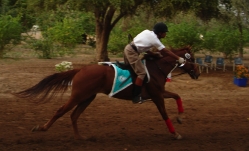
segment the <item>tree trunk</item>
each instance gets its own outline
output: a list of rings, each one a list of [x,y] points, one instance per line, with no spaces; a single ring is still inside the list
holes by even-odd
[[[97,51],[96,60],[99,61],[110,61],[110,60],[108,56],[107,46],[108,44],[110,33],[117,21],[112,22],[115,11],[116,11],[115,8],[110,6],[111,7],[107,7],[104,9],[100,10],[97,8],[96,7],[95,13],[96,31],[96,53]],[[120,19],[115,19],[118,20]]]
[[[243,58],[243,32],[242,25],[239,23],[238,25],[240,34],[240,38],[239,51],[239,57],[242,58]]]
[[[0,46],[0,58],[3,58],[4,54],[4,46]]]
[[[98,61],[110,61],[108,54],[107,47],[111,31],[116,24],[126,13],[121,13],[118,15],[117,15],[115,19],[113,17],[116,10],[114,7],[110,6],[106,7],[101,10],[98,8],[95,9],[95,13],[96,31],[96,54],[97,52],[96,59]]]
[[[110,61],[109,56],[108,58],[108,53],[107,48],[110,34],[110,30],[107,28],[108,29],[104,29],[98,24],[97,23],[96,30],[96,60],[99,61]]]
[[[237,14],[237,23],[240,35],[239,40],[239,48],[238,53],[239,51],[239,57],[242,58],[243,58],[243,31],[242,27],[243,29],[242,24],[241,17],[240,13],[241,15],[241,10],[240,9],[236,10],[238,11]]]

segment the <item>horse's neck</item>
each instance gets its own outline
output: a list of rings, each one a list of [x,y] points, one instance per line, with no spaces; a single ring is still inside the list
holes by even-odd
[[[185,57],[186,52],[187,53],[190,53],[188,50],[182,49],[180,50],[173,51],[175,54],[181,57]]]
[[[161,78],[165,80],[167,76],[172,70],[175,66],[174,65],[169,63],[170,62],[165,62],[165,61],[163,62],[158,59],[154,60],[146,60],[146,64],[148,71],[152,77],[155,76],[157,78]]]
[[[157,58],[146,56],[146,62],[148,69],[149,73],[153,75],[167,77],[168,74],[174,70],[177,66],[177,64],[176,59],[168,55],[161,58],[159,59]],[[173,54],[174,53],[179,56],[185,58],[185,54],[188,53],[190,53],[188,49],[187,49],[181,48],[183,49],[173,50]]]

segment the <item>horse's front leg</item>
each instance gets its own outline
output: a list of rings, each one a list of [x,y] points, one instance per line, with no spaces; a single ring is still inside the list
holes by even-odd
[[[172,98],[176,100],[176,102],[178,110],[177,122],[181,124],[182,124],[182,116],[184,111],[182,103],[182,99],[181,98],[178,94],[174,93],[164,90],[163,97],[166,98]]]
[[[170,119],[167,114],[165,107],[163,93],[162,95],[158,95],[152,98],[152,100],[155,104],[157,107],[159,111],[167,126],[170,133],[173,134],[175,139],[182,139],[182,136],[178,133],[176,132],[172,123]]]

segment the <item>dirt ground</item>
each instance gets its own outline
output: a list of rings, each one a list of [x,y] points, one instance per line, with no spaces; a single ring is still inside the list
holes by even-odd
[[[219,70],[215,71],[211,70],[210,73],[202,73],[198,80],[193,80],[187,75],[183,75],[172,78],[172,82],[168,83],[165,88],[179,94],[182,98],[185,111],[182,125],[176,122],[177,108],[174,99],[165,99],[165,106],[176,130],[183,136],[183,140],[174,140],[167,128],[158,111],[153,103],[149,101],[142,104],[134,104],[130,101],[118,100],[99,93],[97,97],[81,116],[78,122],[80,133],[89,138],[86,140],[74,140],[70,117],[71,111],[66,114],[61,118],[46,132],[31,132],[31,129],[38,124],[42,125],[49,120],[57,109],[66,102],[70,94],[68,91],[61,100],[56,100],[40,105],[36,105],[28,101],[14,97],[11,93],[23,90],[34,85],[46,76],[55,72],[54,65],[64,60],[73,62],[75,68],[79,67],[83,64],[91,63],[91,58],[81,55],[79,56],[47,60],[30,58],[22,59],[6,59],[0,60],[0,151],[83,151],[163,151],[167,150],[176,151],[249,151],[249,144],[248,140],[249,136],[249,85],[246,87],[239,87],[233,84],[233,74],[231,65],[225,72]]]

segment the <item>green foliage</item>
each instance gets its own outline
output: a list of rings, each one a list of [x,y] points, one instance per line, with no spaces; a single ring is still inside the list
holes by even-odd
[[[14,45],[19,43],[21,39],[22,27],[19,22],[20,19],[17,17],[13,17],[6,15],[0,15],[0,58],[2,58],[4,54],[4,49],[7,44],[12,44]]]
[[[9,6],[9,0],[0,0],[0,14],[6,14],[7,10],[8,12]]]
[[[219,30],[216,35],[215,40],[216,38],[216,45],[215,43],[216,50],[220,51],[218,52],[223,52],[226,56],[231,58],[238,50],[240,46],[240,35],[239,31],[235,29],[230,26],[225,26],[223,25]]]
[[[36,10],[28,10],[27,7],[27,0],[6,0],[9,1],[9,8],[10,8],[7,13],[8,14],[14,17],[20,16],[20,22],[24,30],[26,31],[30,30],[33,25],[36,24],[36,18],[35,14]]]
[[[54,46],[52,40],[51,40],[47,38],[48,39],[33,39],[30,41],[29,41],[32,48],[38,52],[38,54],[39,58],[50,59],[53,57]]]
[[[109,41],[108,45],[108,49],[110,53],[115,54],[119,53],[123,51],[125,46],[127,45],[127,37],[123,32],[122,34],[122,30],[118,29],[116,29],[112,31]]]
[[[87,34],[91,34],[91,35],[95,33],[95,22],[94,17],[92,13],[88,13],[83,11],[77,11],[70,9],[65,6],[63,7],[57,7],[59,8],[55,11],[49,11],[43,12],[37,16],[37,23],[41,28],[41,30],[46,30],[47,28],[55,26],[56,23],[60,22],[64,22],[64,19],[72,19],[76,20],[73,22],[77,22],[81,28],[83,28],[86,33]]]
[[[74,48],[77,43],[82,40],[82,35],[84,32],[81,22],[72,18],[65,18],[64,17],[63,22],[56,22],[54,26],[49,28],[48,29],[45,33],[47,37],[49,37],[53,42],[58,43],[59,43],[64,47]]]
[[[249,28],[245,29],[243,32],[244,36],[244,40],[245,46],[249,46]]]
[[[190,46],[191,46],[193,51],[195,52],[200,50],[201,48],[202,39],[200,38],[201,30],[199,26],[196,22],[192,21],[182,21],[182,22],[177,24],[173,23],[171,23],[168,25],[169,31],[167,34],[166,38],[161,41],[166,41],[166,43],[170,46],[174,48],[177,48],[189,45]]]
[[[138,23],[136,19],[134,19],[134,21],[131,19],[126,21],[130,23],[131,24],[127,25],[119,24],[119,26],[117,26],[112,30],[108,44],[108,51],[113,54],[115,54],[122,53],[126,45],[132,41],[132,38],[131,41],[128,37],[129,33],[133,38],[142,31],[146,29],[147,29],[145,24]]]
[[[219,1],[217,0],[161,0],[157,1],[151,1],[149,2],[153,3],[153,7],[149,7],[146,9],[151,9],[155,15],[155,16],[160,17],[175,18],[176,14],[180,12],[187,13],[192,12],[199,18],[205,21],[207,21],[214,17],[217,17],[219,13],[217,6],[218,6]]]
[[[84,13],[76,11],[72,11],[61,9],[60,10],[48,13],[47,12],[40,16],[38,19],[39,24],[42,30],[43,36],[44,39],[31,41],[31,45],[34,49],[42,52],[42,54],[39,53],[41,58],[50,58],[58,56],[56,55],[63,56],[66,54],[72,54],[74,49],[77,44],[82,43],[82,34],[86,33],[90,34],[94,33],[95,28],[94,25],[93,16],[87,13]],[[46,19],[45,20],[46,15],[48,15]]]
[[[124,18],[123,17],[122,21],[117,24],[112,31],[110,35],[110,38],[108,44],[108,51],[112,53],[112,54],[123,53],[124,48],[127,44],[131,42],[133,40],[128,38],[128,35],[131,35],[133,39],[134,37],[145,29],[152,30],[153,26],[154,26],[155,22],[157,22],[153,15],[152,16],[151,12],[144,12],[140,10],[137,11],[138,14],[136,16]]]
[[[172,20],[166,22],[169,27],[169,31],[166,38],[161,40],[166,46],[181,47],[190,44],[195,52],[201,49],[207,49],[211,51],[220,51],[226,54],[235,53],[238,49],[238,39],[243,48],[242,44],[248,42],[248,31],[246,27],[244,17],[239,18],[239,16],[234,14],[234,9],[244,13],[248,18],[248,10],[246,9],[249,3],[245,0],[238,1],[234,0],[231,1],[229,9],[224,10],[227,16],[232,15],[228,20],[230,25],[235,25],[242,24],[243,34],[238,32],[236,28],[231,27],[226,30],[214,25],[208,26],[204,32],[202,22],[193,16],[197,16],[206,21],[205,24],[209,21],[211,17],[217,17],[217,0],[189,0],[175,1],[161,0],[157,1],[125,0],[108,0],[104,1],[96,0],[83,0],[79,1],[69,0],[59,0],[61,1],[47,0],[43,1],[39,0],[20,0],[14,1],[2,0],[0,10],[2,14],[9,14],[17,16],[21,16],[22,26],[28,29],[35,24],[39,25],[42,31],[44,39],[38,40],[32,42],[35,49],[43,52],[41,56],[44,58],[50,58],[59,55],[61,56],[67,53],[71,53],[76,43],[81,43],[82,39],[82,34],[93,35],[98,37],[97,48],[103,54],[97,56],[105,56],[102,58],[107,58],[105,55],[106,44],[108,41],[108,50],[114,54],[122,52],[128,41],[127,36],[129,34],[135,36],[144,29],[152,29],[153,25],[159,20],[164,21],[175,16]],[[131,19],[120,23],[119,21],[123,16]],[[8,43],[14,43],[16,39],[18,42],[18,37],[12,37]],[[9,23],[8,19],[4,20],[0,18],[0,23]],[[200,34],[204,34],[204,40],[200,39]],[[16,27],[10,33],[18,32]],[[4,26],[0,24],[1,33]],[[108,40],[110,31],[112,30],[109,41]],[[96,24],[97,30],[95,30],[95,20]],[[7,37],[12,35],[8,33]],[[191,14],[189,10],[193,10]],[[181,14],[176,14],[181,11]],[[240,41],[243,37],[243,42]]]
[[[202,46],[205,50],[206,49],[211,52],[215,52],[216,50],[215,43],[216,45],[217,38],[216,40],[217,36],[216,38],[217,31],[213,30],[209,30],[202,33],[203,35],[203,39]]]
[[[234,26],[228,25],[230,24],[225,25],[221,22],[216,20],[212,20],[207,26],[207,28],[205,32],[203,34],[204,36],[203,41],[203,45],[202,43],[203,48],[208,50],[211,52],[222,52],[226,57],[231,58],[239,51],[241,44],[241,43],[245,43],[248,42],[248,41],[245,35],[242,40],[241,37],[239,30]],[[244,36],[247,31],[248,30],[244,30]]]

